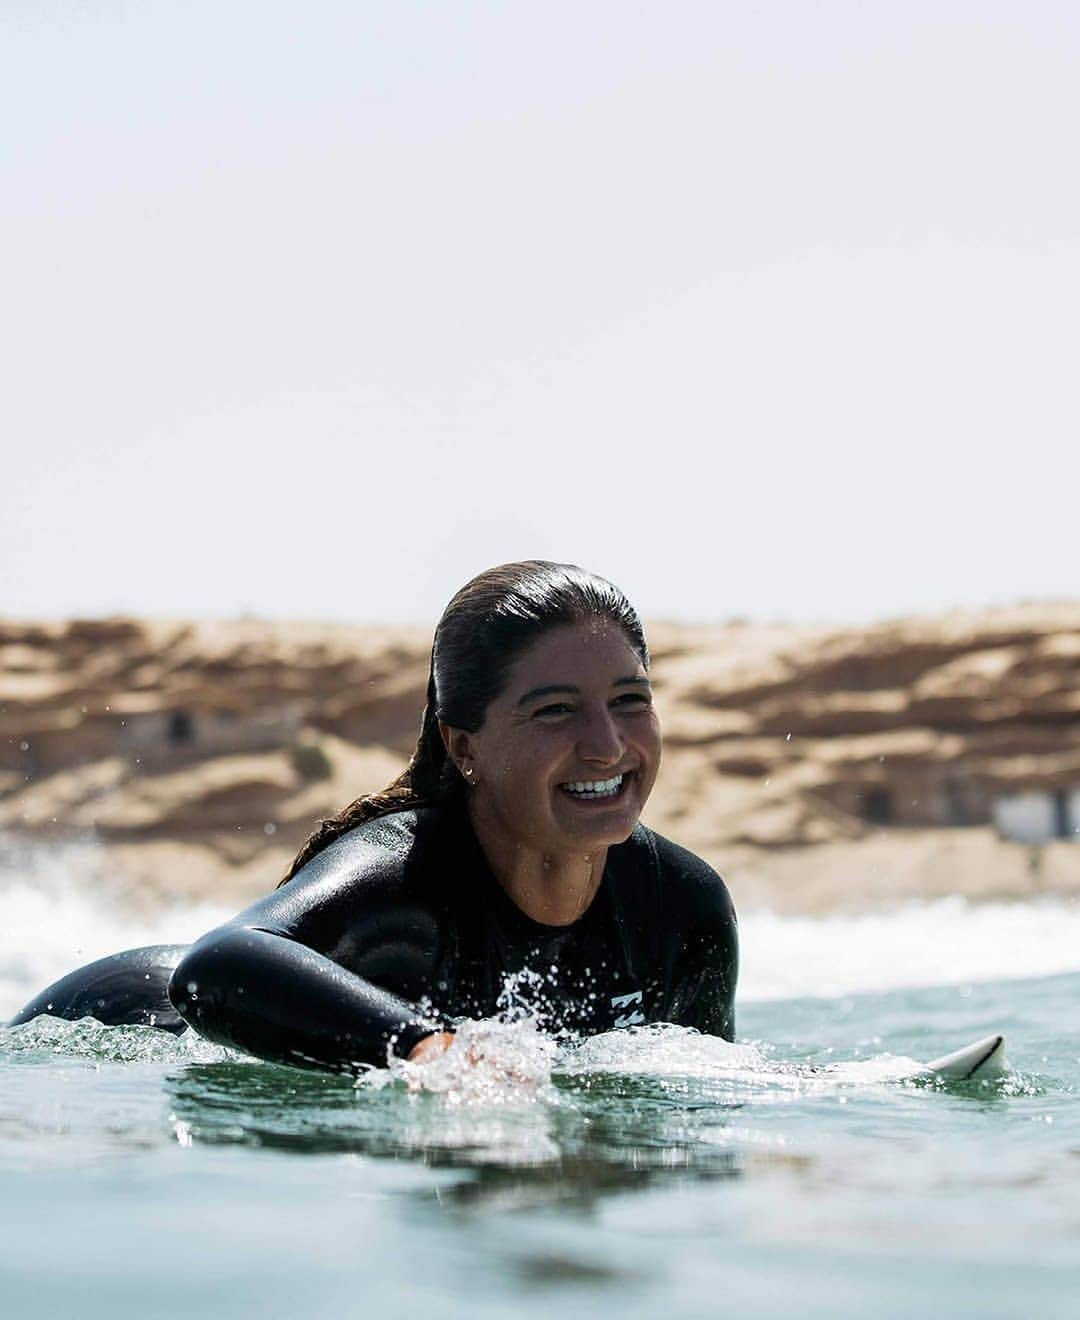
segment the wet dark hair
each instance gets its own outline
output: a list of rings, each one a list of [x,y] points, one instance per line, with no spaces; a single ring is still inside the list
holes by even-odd
[[[645,668],[649,668],[649,655],[641,619],[622,591],[607,580],[573,565],[534,560],[503,564],[479,574],[457,592],[446,607],[434,635],[425,706],[417,746],[405,770],[380,792],[360,797],[333,817],[322,821],[301,848],[281,883],[289,881],[309,860],[348,830],[384,814],[439,802],[463,801],[464,781],[447,753],[438,727],[439,721],[473,733],[481,729],[489,703],[503,690],[510,667],[525,650],[550,629],[594,619],[606,619],[620,627]]]

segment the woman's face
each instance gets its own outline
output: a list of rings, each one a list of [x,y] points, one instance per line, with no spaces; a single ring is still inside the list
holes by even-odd
[[[551,854],[584,851],[624,841],[629,836],[652,789],[660,763],[661,735],[645,668],[621,629],[604,618],[556,628],[545,634],[515,661],[502,694],[489,705],[481,729],[474,734],[448,730],[451,753],[472,784],[472,809],[507,842]]]

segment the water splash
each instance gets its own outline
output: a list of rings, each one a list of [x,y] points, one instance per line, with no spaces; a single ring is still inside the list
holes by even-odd
[[[733,1071],[752,1071],[767,1066],[765,1055],[757,1044],[734,1044],[718,1037],[704,1036],[692,1029],[668,1024],[654,1024],[611,1031],[570,1044],[563,1050],[559,1063],[559,1073],[619,1074],[708,1077],[729,1075]]]
[[[447,1051],[428,1061],[415,1063],[395,1059],[390,1063],[389,1078],[404,1082],[409,1090],[437,1093],[450,1105],[499,1105],[552,1101],[556,1097],[550,1083],[557,1052],[555,1042],[541,1033],[535,1019],[522,1018],[508,1022],[495,1019],[461,1022]],[[371,1073],[363,1080],[371,1081]]]
[[[576,1086],[600,1079],[706,1084],[713,1099],[750,1091],[804,1094],[809,1090],[875,1086],[925,1077],[925,1062],[887,1052],[866,1060],[824,1063],[775,1059],[771,1047],[761,1043],[733,1043],[683,1027],[660,1024],[623,1029],[560,1045],[541,1034],[534,1019],[471,1021],[462,1023],[449,1050],[425,1064],[394,1061],[388,1072],[367,1075],[361,1085],[384,1085],[392,1081],[404,1082],[409,1091],[436,1093],[451,1107],[517,1105],[523,1102],[555,1104]]]
[[[20,1026],[0,1028],[0,1057],[20,1056],[27,1059],[51,1060],[57,1057],[88,1059],[96,1063],[151,1062],[211,1062],[244,1060],[249,1058],[208,1041],[189,1030],[179,1036],[147,1026],[128,1025],[108,1026],[90,1018],[68,1021],[42,1015]]]
[[[762,1043],[733,1043],[697,1033],[694,1029],[665,1024],[657,1024],[601,1034],[562,1050],[555,1074],[569,1078],[601,1075],[669,1079],[679,1078],[744,1087],[789,1090],[804,1093],[808,1088],[824,1090],[847,1087],[870,1087],[884,1084],[906,1082],[951,1088],[955,1083],[926,1074],[927,1063],[905,1056],[884,1052],[869,1059],[822,1063],[812,1060],[781,1060],[774,1057],[772,1046]],[[990,1085],[1003,1093],[1015,1075],[1010,1070],[972,1085]]]
[[[1030,1096],[1044,1093],[1043,1080],[1009,1071],[995,1078],[961,1083],[926,1074],[924,1062],[887,1052],[865,1060],[823,1063],[775,1059],[771,1047],[760,1043],[732,1043],[672,1025],[633,1027],[561,1045],[542,1033],[535,1019],[463,1021],[446,1052],[422,1064],[394,1059],[387,1069],[369,1069],[355,1083],[358,1095],[402,1088],[414,1098],[437,1104],[443,1115],[435,1129],[428,1111],[414,1114],[415,1138],[444,1148],[484,1146],[532,1163],[551,1158],[552,1137],[537,1115],[576,1103],[574,1098],[600,1080],[617,1091],[659,1087],[665,1095],[691,1095],[704,1107],[746,1102],[786,1101],[808,1095],[897,1084],[972,1095]],[[42,1016],[18,1027],[0,1028],[0,1060],[34,1064],[79,1059],[94,1064],[246,1064],[258,1072],[260,1060],[205,1040],[190,1030],[179,1037],[144,1026],[107,1026],[89,1018],[73,1022]],[[460,1110],[461,1122],[447,1118]]]

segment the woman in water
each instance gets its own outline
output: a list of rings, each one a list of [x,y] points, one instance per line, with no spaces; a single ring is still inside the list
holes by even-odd
[[[383,791],[354,802],[310,836],[278,889],[186,950],[172,946],[130,951],[81,969],[43,992],[14,1019],[13,1025],[41,1013],[185,1029],[266,1059],[339,1071],[387,1063],[391,1055],[425,1062],[449,1047],[456,1022],[524,1009],[553,1035],[591,1034],[637,1024],[669,1021],[732,1040],[738,943],[734,912],[724,882],[705,862],[638,823],[660,765],[661,736],[648,678],[649,656],[641,621],[623,594],[608,581],[572,566],[531,560],[492,568],[456,593],[437,626],[420,735],[408,768]]]

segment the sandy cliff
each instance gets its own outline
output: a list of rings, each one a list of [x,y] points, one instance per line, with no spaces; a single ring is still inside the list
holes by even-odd
[[[647,822],[702,854],[727,874],[739,903],[808,911],[959,892],[982,898],[1080,891],[1080,657],[1080,605],[1063,603],[901,621],[863,629],[653,625],[654,676],[666,737],[664,763]],[[426,631],[292,623],[171,623],[115,619],[52,623],[0,622],[0,830],[10,859],[28,846],[78,844],[96,862],[94,880],[144,898],[219,892],[238,903],[272,885],[315,821],[360,793],[380,787],[398,771],[414,744],[431,641]]]

